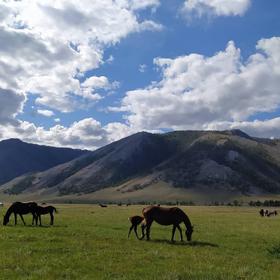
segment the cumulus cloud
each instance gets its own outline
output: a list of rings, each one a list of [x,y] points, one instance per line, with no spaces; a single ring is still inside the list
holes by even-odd
[[[146,129],[208,129],[222,122],[230,128],[230,123],[235,124],[246,122],[248,118],[262,112],[270,112],[280,107],[280,97],[279,93],[280,83],[280,37],[275,37],[268,39],[263,39],[258,42],[256,47],[257,51],[244,62],[241,56],[241,52],[231,40],[225,50],[208,57],[198,54],[190,54],[173,59],[157,58],[153,62],[162,72],[162,80],[157,83],[153,83],[148,87],[127,92],[119,107],[109,109],[115,111],[123,111],[130,126],[139,130]]]
[[[98,68],[103,63],[103,56],[104,48],[117,43],[131,33],[146,30],[161,30],[161,25],[149,20],[139,21],[138,10],[157,7],[160,2],[155,0],[146,0],[141,2],[128,0],[113,1],[109,0],[96,1],[86,0],[77,1],[71,0],[63,0],[59,1],[51,0],[41,1],[37,0],[31,1],[26,0],[20,1],[7,0],[0,4],[0,87],[15,92],[22,92],[35,95],[37,104],[42,105],[65,112],[73,111],[77,106],[77,99],[81,98],[96,101],[100,100],[101,96],[94,92],[94,88],[86,87],[81,83],[80,79],[86,71]],[[111,82],[107,81],[104,89],[112,89],[107,85]]]
[[[15,125],[17,124],[17,120],[16,122],[15,117],[18,113],[22,112],[23,107],[23,103],[24,103],[26,98],[24,94],[22,93],[7,89],[4,89],[0,87],[0,124],[6,125],[11,123]]]
[[[54,116],[54,112],[50,110],[47,110],[39,109],[38,108],[37,113],[46,117],[50,117]]]
[[[75,122],[68,127],[58,124],[48,129],[36,126],[32,123],[25,121],[18,121],[18,125],[9,124],[0,126],[0,139],[7,138],[20,138],[24,141],[28,142],[49,145],[51,146],[68,147],[86,149],[91,149],[93,150],[129,135],[137,132],[125,124],[119,123],[113,123],[103,126],[96,120],[92,118],[88,118]],[[55,121],[60,121],[59,119],[55,119]]]
[[[248,134],[256,137],[279,138],[280,138],[280,118],[278,117],[276,118],[275,118],[264,120],[245,121],[239,122],[218,122],[210,124],[207,127],[208,130],[217,130],[236,129],[240,129],[247,133]]]
[[[251,0],[185,0],[184,4],[181,10],[182,13],[189,17],[193,16],[197,17],[208,16],[242,16],[247,11],[251,4]]]

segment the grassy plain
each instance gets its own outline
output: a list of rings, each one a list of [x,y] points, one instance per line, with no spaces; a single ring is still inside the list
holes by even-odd
[[[141,213],[142,206],[109,206],[105,209],[95,205],[76,205],[57,205],[59,212],[55,218],[55,225],[51,227],[47,226],[49,219],[48,215],[43,218],[44,227],[31,227],[31,216],[26,216],[26,221],[29,226],[18,225],[14,227],[12,218],[9,226],[0,226],[0,279],[151,279],[169,280],[196,279],[280,279],[280,217],[262,218],[258,215],[258,209],[242,207],[182,207],[189,216],[194,226],[193,242],[183,242],[170,243],[171,227],[164,227],[153,224],[151,231],[151,241],[138,241],[133,234],[128,241],[127,234],[129,225],[128,216]],[[0,210],[5,213],[6,208]],[[177,232],[176,239],[180,239]]]

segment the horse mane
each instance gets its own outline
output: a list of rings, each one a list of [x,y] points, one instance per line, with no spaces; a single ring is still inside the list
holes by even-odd
[[[184,219],[183,221],[188,231],[192,231],[193,229],[192,225],[191,224],[190,220],[186,213],[180,209],[183,215]]]

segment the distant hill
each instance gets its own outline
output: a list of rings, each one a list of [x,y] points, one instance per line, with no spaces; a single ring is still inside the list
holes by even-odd
[[[175,193],[179,193],[183,190],[193,190],[207,194],[216,193],[236,193],[248,195],[276,193],[280,193],[280,141],[276,140],[253,138],[238,129],[229,131],[177,131],[164,134],[152,134],[144,132],[138,133],[115,142],[93,152],[81,156],[71,161],[42,172],[20,177],[1,187],[6,193],[15,194],[25,194],[29,192],[54,193],[58,196],[65,196],[73,194],[77,194],[81,196],[113,190],[117,197],[137,197],[137,193],[143,193],[145,189],[150,190],[145,192],[146,198],[149,191],[152,195],[153,190],[157,190],[159,186],[168,186],[168,191],[171,196]],[[153,193],[153,197],[161,197],[161,192]]]
[[[58,148],[38,145],[26,143],[18,139],[10,139],[6,140],[0,141],[0,185],[14,178],[19,176],[30,172],[34,172],[43,171],[60,164],[69,161],[86,153],[86,151],[69,149],[67,148]]]

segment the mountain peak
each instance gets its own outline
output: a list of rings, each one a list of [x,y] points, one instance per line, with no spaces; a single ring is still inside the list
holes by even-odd
[[[237,136],[248,139],[252,139],[250,136],[241,130],[239,129],[231,129],[233,130],[229,130],[225,131],[226,133],[230,135]]]

